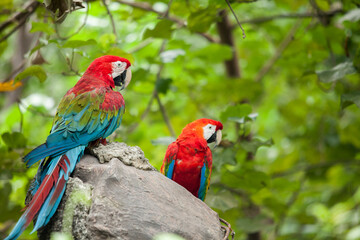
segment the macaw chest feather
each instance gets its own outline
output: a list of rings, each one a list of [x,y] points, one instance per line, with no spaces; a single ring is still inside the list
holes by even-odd
[[[180,149],[177,156],[176,165],[173,175],[173,180],[184,187],[193,194],[197,196],[199,190],[200,184],[201,170],[204,165],[205,155],[206,151],[201,151],[197,149],[185,147],[180,146]]]

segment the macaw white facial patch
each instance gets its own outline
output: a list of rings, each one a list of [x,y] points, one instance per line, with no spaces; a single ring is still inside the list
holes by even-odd
[[[216,126],[211,124],[207,124],[207,125],[203,127],[203,136],[205,140],[207,140],[214,134],[216,130]]]
[[[116,61],[117,62],[112,62],[112,75],[111,73],[112,78],[116,78],[118,76],[122,73],[123,73],[127,66],[127,63],[126,62]]]

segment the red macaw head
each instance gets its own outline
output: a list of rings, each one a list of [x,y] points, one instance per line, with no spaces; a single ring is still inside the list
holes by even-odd
[[[223,127],[223,126],[221,122],[215,120],[203,118],[194,121],[190,123],[183,128],[182,132],[179,137],[182,135],[195,135],[195,137],[197,137],[205,139],[207,143],[210,143],[215,142],[216,147],[221,141],[222,135],[221,129],[222,131]]]
[[[130,82],[132,74],[130,69],[131,63],[126,59],[121,57],[109,55],[105,55],[94,60],[90,65],[84,75],[88,74],[95,75],[100,75],[109,83],[112,88],[116,86],[120,86],[121,90],[128,86]]]

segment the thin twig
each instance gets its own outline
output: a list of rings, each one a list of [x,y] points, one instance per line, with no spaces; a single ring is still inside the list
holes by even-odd
[[[164,105],[161,103],[158,93],[156,93],[155,97],[157,101],[161,112],[164,120],[169,130],[171,135],[172,135],[172,137],[176,138],[176,134],[171,124],[168,116],[165,109]]]
[[[19,66],[8,75],[8,77],[7,77],[2,81],[3,83],[11,80],[15,74],[22,70],[22,69],[24,66],[26,62],[26,59],[23,59]]]
[[[242,31],[243,35],[243,39],[247,38],[246,37],[245,32],[242,26],[237,17],[237,16],[234,11],[229,1],[230,0],[225,0],[232,13],[236,20],[239,26]]]
[[[144,40],[135,47],[132,49],[128,51],[128,52],[132,54],[136,52],[149,45],[153,40],[150,38],[148,38]]]
[[[7,39],[9,37],[21,27],[24,25],[27,19],[28,18],[23,18],[25,19],[22,19],[20,23],[14,27],[11,31],[0,39],[0,43]]]
[[[151,109],[152,104],[155,97],[156,92],[156,88],[155,88],[150,99],[146,108],[142,114],[140,118],[140,121],[134,123],[128,127],[127,133],[129,134],[133,132],[139,125],[139,123],[143,121],[149,113]]]
[[[168,116],[165,108],[161,101],[158,93],[156,89],[156,83],[154,93],[156,94],[154,95],[156,100],[157,100],[158,104],[164,120],[172,137],[176,138],[176,134],[171,124],[170,120]],[[164,65],[163,63],[162,63],[157,74],[157,77],[156,82],[160,81],[161,75]],[[165,49],[165,45],[166,47],[167,40],[163,40],[162,44],[159,51],[159,56]]]
[[[163,16],[163,17],[168,18],[169,16],[169,14],[172,3],[173,0],[170,0],[168,4],[168,7],[166,11]]]
[[[36,10],[39,5],[40,7],[40,2],[35,0],[36,1],[31,1],[27,2],[23,10],[14,14],[13,16],[2,23],[0,25],[0,33],[13,23],[22,22],[25,18],[25,20]]]
[[[276,50],[274,55],[266,62],[258,73],[255,78],[255,82],[260,82],[263,78],[270,70],[277,60],[279,59],[286,48],[291,42],[296,32],[299,28],[301,24],[301,20],[297,21],[291,29],[286,37],[285,37]]]
[[[87,7],[85,15],[84,21],[80,27],[73,33],[65,37],[60,36],[60,34],[58,28],[58,24],[55,24],[55,32],[58,38],[62,40],[66,40],[74,36],[80,32],[85,26],[86,25],[89,13],[89,5],[87,5]]]
[[[112,14],[111,13],[111,12],[106,2],[106,0],[102,0],[103,3],[110,18],[111,23],[112,27],[113,34],[115,35],[116,42],[115,40],[116,43],[117,41],[117,35],[115,25],[114,19]]]
[[[20,115],[20,125],[19,132],[22,133],[23,128],[23,124],[24,118],[23,114],[20,108],[20,103],[18,100],[17,104]]]
[[[296,19],[301,18],[306,18],[319,17],[318,13],[308,12],[304,12],[306,13],[291,13],[268,16],[239,21],[241,25],[242,24],[249,23],[254,24],[258,24],[274,20],[286,18],[292,19],[292,18]],[[331,17],[335,16],[335,15],[343,12],[343,9],[341,8],[337,8],[331,11],[323,12],[323,16]]]

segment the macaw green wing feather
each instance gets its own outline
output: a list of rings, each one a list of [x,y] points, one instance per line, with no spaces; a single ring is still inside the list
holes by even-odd
[[[99,138],[106,138],[120,125],[124,109],[124,102],[120,93],[104,88],[97,88],[89,92],[84,92],[78,95],[72,93],[65,95],[59,105],[58,110],[54,119],[53,126],[45,144],[41,145],[23,158],[29,167],[39,160],[47,156],[58,156],[75,147],[82,145],[87,146],[88,143]]]

